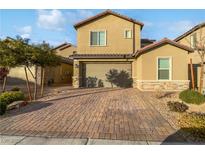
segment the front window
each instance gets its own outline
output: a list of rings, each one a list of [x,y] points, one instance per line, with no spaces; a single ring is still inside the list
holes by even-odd
[[[170,58],[158,58],[158,80],[170,80],[171,78],[170,76],[171,72],[170,74],[171,68],[171,62]]]
[[[196,46],[197,38],[196,33],[190,36],[190,40],[191,48],[195,48]]]
[[[90,45],[93,46],[105,46],[106,44],[106,32],[104,31],[91,31],[90,34]]]
[[[132,38],[132,31],[130,30],[125,30],[124,35],[125,38]]]

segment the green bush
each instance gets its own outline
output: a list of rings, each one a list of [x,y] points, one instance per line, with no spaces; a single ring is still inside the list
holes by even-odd
[[[187,103],[193,104],[197,104],[197,105],[201,104],[205,102],[205,97],[200,93],[196,91],[192,90],[184,90],[186,91],[182,91],[179,95],[179,98],[183,101]]]
[[[170,110],[176,112],[184,112],[189,108],[186,104],[178,102],[173,102],[169,101],[167,104]]]
[[[15,101],[21,100],[25,100],[23,99],[25,98],[23,93],[20,91],[11,91],[9,92],[5,92],[0,95],[0,102],[5,102],[7,105]]]
[[[0,102],[0,115],[2,115],[6,112],[7,106],[8,105],[4,102]]]
[[[20,91],[20,88],[18,87],[14,87],[10,90],[13,91]]]

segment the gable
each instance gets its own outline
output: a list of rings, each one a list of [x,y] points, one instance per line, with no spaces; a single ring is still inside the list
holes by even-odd
[[[172,46],[176,48],[177,49],[181,49],[181,51],[189,52],[193,52],[193,49],[185,45],[183,45],[174,41],[170,40],[166,38],[163,39],[157,42],[151,44],[140,49],[136,52],[134,54],[135,58],[136,57],[149,52],[153,52],[156,49],[163,48],[161,47],[168,46]]]
[[[93,22],[102,18],[110,15],[114,16],[123,20],[125,20],[131,23],[133,23],[139,25],[141,29],[142,29],[142,28],[144,24],[141,22],[135,20],[126,16],[122,15],[119,14],[110,10],[106,10],[108,11],[105,11],[94,16],[84,20],[74,25],[74,28],[77,29],[85,25]]]
[[[129,21],[123,19],[115,16],[113,15],[108,15],[100,17],[98,19],[91,21],[93,22],[88,22],[82,26],[77,29],[78,32],[80,29],[99,28],[103,29],[104,28],[106,29],[108,27],[114,26],[115,30],[117,30],[117,28],[133,28],[133,23]],[[136,25],[136,27],[139,27],[139,30],[141,26],[140,25]]]
[[[199,24],[194,27],[186,32],[175,39],[173,40],[175,41],[179,41],[184,38],[188,36],[189,35],[190,35],[195,32],[201,28],[204,28],[205,30],[205,23],[200,23],[202,24]]]

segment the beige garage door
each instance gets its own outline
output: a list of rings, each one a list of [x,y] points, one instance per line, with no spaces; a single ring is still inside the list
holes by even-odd
[[[109,63],[105,62],[100,62],[102,63],[87,63],[83,64],[82,70],[83,76],[83,86],[86,87],[117,87],[130,86],[131,78],[131,63],[117,62],[114,63],[110,62]],[[106,74],[110,74],[109,77],[113,79],[114,82],[112,84],[109,80],[108,82],[108,76],[106,76]],[[112,70],[113,73],[108,73]]]

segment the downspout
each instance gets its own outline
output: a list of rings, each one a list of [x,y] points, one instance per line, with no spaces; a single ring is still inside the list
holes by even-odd
[[[135,51],[135,23],[133,23],[133,54]]]

